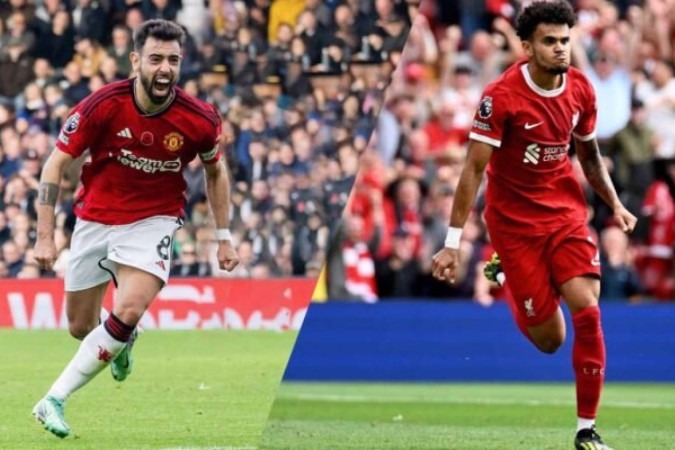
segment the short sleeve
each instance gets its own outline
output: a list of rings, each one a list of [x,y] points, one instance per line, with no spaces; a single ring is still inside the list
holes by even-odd
[[[580,141],[590,141],[596,137],[597,107],[597,102],[595,92],[593,87],[590,83],[586,82],[585,85],[582,102],[586,107],[580,114],[579,117],[573,117],[573,122],[577,122],[573,130],[573,136]]]
[[[201,161],[205,164],[212,164],[218,162],[220,159],[220,154],[219,147],[222,131],[222,123],[218,114],[214,109],[215,118],[213,125],[209,127],[210,131],[204,141],[203,148],[198,150],[198,155]]]
[[[91,147],[96,136],[102,132],[97,125],[98,121],[97,118],[100,108],[92,108],[85,99],[72,111],[62,126],[56,142],[57,148],[75,158],[81,156],[85,151]]]
[[[508,115],[508,101],[506,94],[497,89],[495,85],[490,85],[484,92],[479,105],[475,113],[474,118],[469,136],[470,139],[488,144],[498,148],[501,146],[505,125]]]

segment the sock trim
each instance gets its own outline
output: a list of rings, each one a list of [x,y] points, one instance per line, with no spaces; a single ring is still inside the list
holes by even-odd
[[[595,418],[588,418],[578,417],[577,424],[577,432],[583,429],[589,429],[593,426],[595,425]]]
[[[120,342],[127,342],[129,339],[135,327],[136,326],[131,326],[124,323],[113,313],[111,312],[107,320],[103,324],[105,329],[111,337]]]
[[[572,318],[581,318],[587,316],[585,315],[590,315],[595,314],[595,310],[596,311],[600,314],[600,310],[599,305],[593,305],[595,306],[591,306],[583,308],[571,314]]]

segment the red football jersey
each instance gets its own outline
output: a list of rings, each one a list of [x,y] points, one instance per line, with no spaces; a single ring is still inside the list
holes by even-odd
[[[74,212],[79,218],[110,225],[127,224],[156,215],[183,216],[186,184],[181,170],[198,155],[205,164],[216,163],[220,158],[218,147],[221,130],[221,120],[215,108],[188,95],[176,87],[174,99],[165,109],[152,114],[145,114],[136,103],[134,95],[134,78],[109,84],[89,96],[78,104],[64,124],[57,140],[58,149],[76,158],[89,149],[91,161],[84,165],[81,177],[81,186],[75,198]]]
[[[537,86],[529,75],[527,63],[518,62],[511,67],[486,88],[473,122],[469,138],[495,146],[487,170],[488,175],[486,221],[502,230],[519,233],[545,233],[569,223],[585,221],[587,214],[585,198],[581,187],[574,176],[568,153],[572,135],[583,142],[595,138],[596,100],[592,86],[578,69],[572,68],[564,75],[562,85],[554,90],[545,90]]]

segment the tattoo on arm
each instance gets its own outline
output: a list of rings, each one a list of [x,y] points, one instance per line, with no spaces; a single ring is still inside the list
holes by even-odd
[[[604,164],[596,140],[586,142],[577,142],[579,158],[584,174],[590,185],[594,190],[609,206],[613,207],[617,199],[617,195],[607,170]]]
[[[38,193],[39,204],[42,205],[55,206],[56,202],[59,192],[59,185],[52,183],[40,183]]]

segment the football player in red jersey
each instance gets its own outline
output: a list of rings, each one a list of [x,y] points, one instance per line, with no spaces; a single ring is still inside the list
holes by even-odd
[[[501,260],[501,268],[512,293],[509,303],[516,322],[526,337],[542,352],[554,353],[565,339],[565,324],[559,302],[562,295],[571,313],[574,331],[573,364],[576,381],[578,423],[575,448],[609,449],[596,432],[595,421],[604,377],[606,356],[599,308],[600,266],[597,247],[588,233],[586,217],[587,209],[582,189],[574,177],[568,153],[573,136],[579,160],[590,185],[613,210],[616,222],[624,232],[632,232],[637,219],[620,202],[602,161],[595,136],[596,102],[593,88],[581,72],[570,66],[570,30],[575,24],[575,14],[566,0],[534,2],[524,9],[517,20],[517,29],[527,60],[516,63],[486,88],[473,122],[466,162],[456,192],[445,247],[433,256],[432,271],[435,278],[453,282],[458,261],[462,229],[471,210],[486,167],[488,175],[485,216],[491,240]]]
[[[63,413],[64,402],[73,392],[87,383],[110,363],[115,380],[124,381],[132,368],[131,349],[139,320],[168,279],[173,235],[183,222],[186,184],[181,169],[197,156],[203,161],[208,197],[216,223],[217,257],[221,269],[231,271],[238,263],[229,228],[230,185],[228,172],[220,157],[219,146],[221,119],[214,107],[189,96],[176,86],[180,75],[181,51],[186,36],[180,25],[164,20],[149,20],[137,28],[134,34],[134,50],[130,57],[136,77],[104,86],[78,104],[64,124],[56,145],[43,170],[39,188],[38,225],[35,258],[43,268],[50,269],[56,258],[54,239],[54,211],[63,172],[73,160],[89,150],[90,161],[83,167],[80,189],[76,195],[74,210],[77,217],[65,281],[67,315],[71,334],[82,341],[76,354],[32,413],[53,434],[64,438],[71,432]],[[118,286],[115,303],[110,315],[100,309],[110,279]]]

